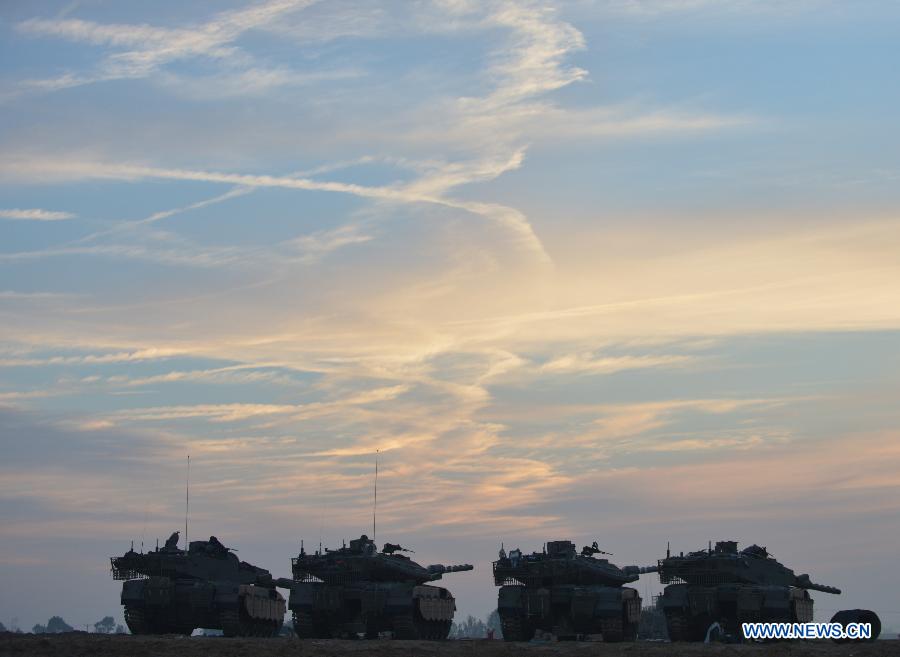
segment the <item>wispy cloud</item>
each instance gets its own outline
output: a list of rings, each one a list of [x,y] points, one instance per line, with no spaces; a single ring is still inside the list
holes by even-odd
[[[52,292],[27,292],[8,290],[0,290],[0,299],[11,300],[40,301],[44,300],[65,299],[76,297],[80,295],[68,293]]]
[[[232,44],[245,32],[268,24],[287,12],[299,10],[311,4],[316,0],[272,0],[244,8],[222,12],[205,24],[183,28],[164,28],[141,24],[103,24],[92,21],[71,18],[53,19],[29,19],[18,24],[17,29],[24,34],[62,38],[98,46],[106,46],[120,50],[107,55],[95,71],[83,75],[69,72],[54,78],[25,80],[21,85],[20,91],[53,91],[110,80],[143,78],[155,73],[168,64],[189,58],[200,57],[238,67],[238,75],[254,74],[257,79],[270,79],[274,72],[255,70],[253,57]]]
[[[21,164],[34,171],[44,171],[64,177],[108,179],[134,181],[146,178],[200,182],[222,183],[252,188],[276,188],[343,193],[379,201],[410,204],[423,203],[461,209],[491,219],[508,228],[516,235],[523,247],[533,252],[543,260],[548,259],[543,247],[522,212],[499,204],[461,201],[440,194],[459,184],[481,178],[480,167],[463,175],[456,174],[447,179],[442,177],[439,183],[433,180],[428,186],[432,191],[424,191],[421,185],[368,186],[350,183],[322,181],[305,178],[265,175],[242,174],[184,169],[169,169],[127,164],[115,164],[80,161],[38,159],[6,166],[0,165],[0,169],[9,170],[7,166],[15,166],[21,173]],[[501,165],[495,175],[521,164],[521,153],[516,153],[507,164]]]
[[[541,365],[539,370],[546,373],[567,374],[589,373],[594,374],[606,374],[633,369],[683,366],[697,361],[697,357],[686,355],[671,355],[619,356],[597,357],[592,353],[583,354],[569,354],[555,358]]]
[[[51,365],[71,365],[75,364],[88,365],[137,362],[149,360],[173,358],[185,352],[169,348],[145,348],[140,350],[112,353],[40,357],[42,358],[7,358],[0,360],[0,365],[8,367],[42,366]]]
[[[57,221],[70,219],[76,217],[73,213],[61,211],[53,211],[41,209],[14,209],[0,209],[0,218],[15,220],[36,221]]]
[[[661,402],[648,402],[609,407],[598,409],[603,415],[594,421],[592,429],[589,433],[590,438],[595,440],[618,439],[645,434],[650,431],[659,429],[671,423],[679,412],[699,412],[709,414],[721,414],[732,413],[740,409],[786,404],[786,400],[747,399],[706,399],[688,400],[678,399]],[[671,445],[671,449],[677,449],[676,445]]]

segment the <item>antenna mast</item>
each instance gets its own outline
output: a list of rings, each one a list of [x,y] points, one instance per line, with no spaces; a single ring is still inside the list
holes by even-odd
[[[189,505],[189,489],[190,467],[190,456],[188,453],[187,458],[186,490],[186,500],[185,523],[185,551],[189,550],[188,549],[188,527]]]
[[[373,535],[372,539],[374,543],[376,539],[376,524],[377,502],[377,489],[378,467],[378,458],[379,450],[376,450],[375,465],[374,493],[373,510]]]

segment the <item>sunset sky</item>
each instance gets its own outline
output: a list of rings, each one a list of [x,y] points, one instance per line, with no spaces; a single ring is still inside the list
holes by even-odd
[[[900,627],[900,88],[897,82],[899,6],[886,0],[574,0],[557,4],[452,0],[405,2],[284,0],[213,2],[10,1],[0,3],[0,621],[27,629],[54,613],[79,626],[122,611],[107,557],[184,529],[186,458],[191,458],[191,539],[215,535],[246,559],[287,577],[301,540],[334,546],[371,529],[374,452],[380,449],[377,539],[411,546],[422,563],[473,562],[477,570],[445,577],[462,614],[486,615],[497,603],[489,566],[501,544],[535,551],[547,540],[597,541],[620,565],[654,563],[666,550],[693,550],[719,538],[763,545],[797,572],[844,590],[843,596],[814,593],[820,620],[839,608],[872,607],[886,626]],[[637,584],[642,595],[660,591],[655,575]]]

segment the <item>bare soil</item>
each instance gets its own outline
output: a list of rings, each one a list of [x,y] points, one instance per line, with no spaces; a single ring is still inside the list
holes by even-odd
[[[885,640],[872,643],[838,645],[831,642],[807,641],[739,645],[644,642],[612,644],[596,643],[506,643],[501,641],[471,640],[436,642],[379,640],[375,641],[301,640],[295,638],[247,639],[208,637],[105,635],[78,633],[40,635],[3,633],[0,637],[0,657],[235,657],[249,655],[263,657],[542,657],[660,657],[672,655],[712,657],[805,657],[809,656],[844,657],[871,657],[900,656],[900,640]]]

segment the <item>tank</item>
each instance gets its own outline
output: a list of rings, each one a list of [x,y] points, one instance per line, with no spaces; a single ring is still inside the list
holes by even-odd
[[[275,586],[289,587],[292,581],[284,579],[275,580],[268,571],[239,560],[232,550],[226,547],[213,535],[206,541],[191,541],[186,551],[178,548],[179,532],[174,532],[162,547],[146,553],[134,551],[133,547],[123,555],[111,558],[112,576],[117,580],[124,580],[121,597],[126,622],[132,634],[189,634],[196,628],[221,629],[226,636],[275,636],[281,628],[285,612],[285,601]]]
[[[641,599],[637,591],[624,585],[637,580],[642,572],[649,572],[647,568],[628,566],[621,568],[596,555],[609,554],[599,549],[596,542],[577,553],[574,543],[564,540],[547,542],[544,551],[525,554],[516,548],[508,553],[501,547],[499,559],[493,563],[494,584],[500,587],[498,595],[498,611],[501,620],[504,641],[524,641],[532,639],[537,631],[550,632],[560,639],[577,639],[599,634],[606,642],[632,641],[636,638],[641,610]]]
[[[298,557],[292,559],[293,584],[289,600],[296,634],[301,638],[354,638],[358,637],[377,638],[381,632],[390,632],[395,639],[415,639],[442,640],[447,638],[456,607],[454,598],[447,589],[429,584],[448,573],[472,570],[472,565],[420,565],[401,552],[412,552],[397,544],[385,543],[380,553],[373,541],[363,535],[338,549],[327,549],[308,554],[302,546]]]
[[[813,600],[808,591],[841,594],[838,588],[813,583],[807,574],[797,575],[770,555],[765,547],[752,545],[739,551],[737,541],[720,541],[707,549],[674,556],[667,551],[667,557],[658,562],[659,581],[666,586],[661,600],[671,641],[702,641],[713,624],[717,622],[726,635],[737,640],[742,639],[741,622],[811,622],[813,618]]]

